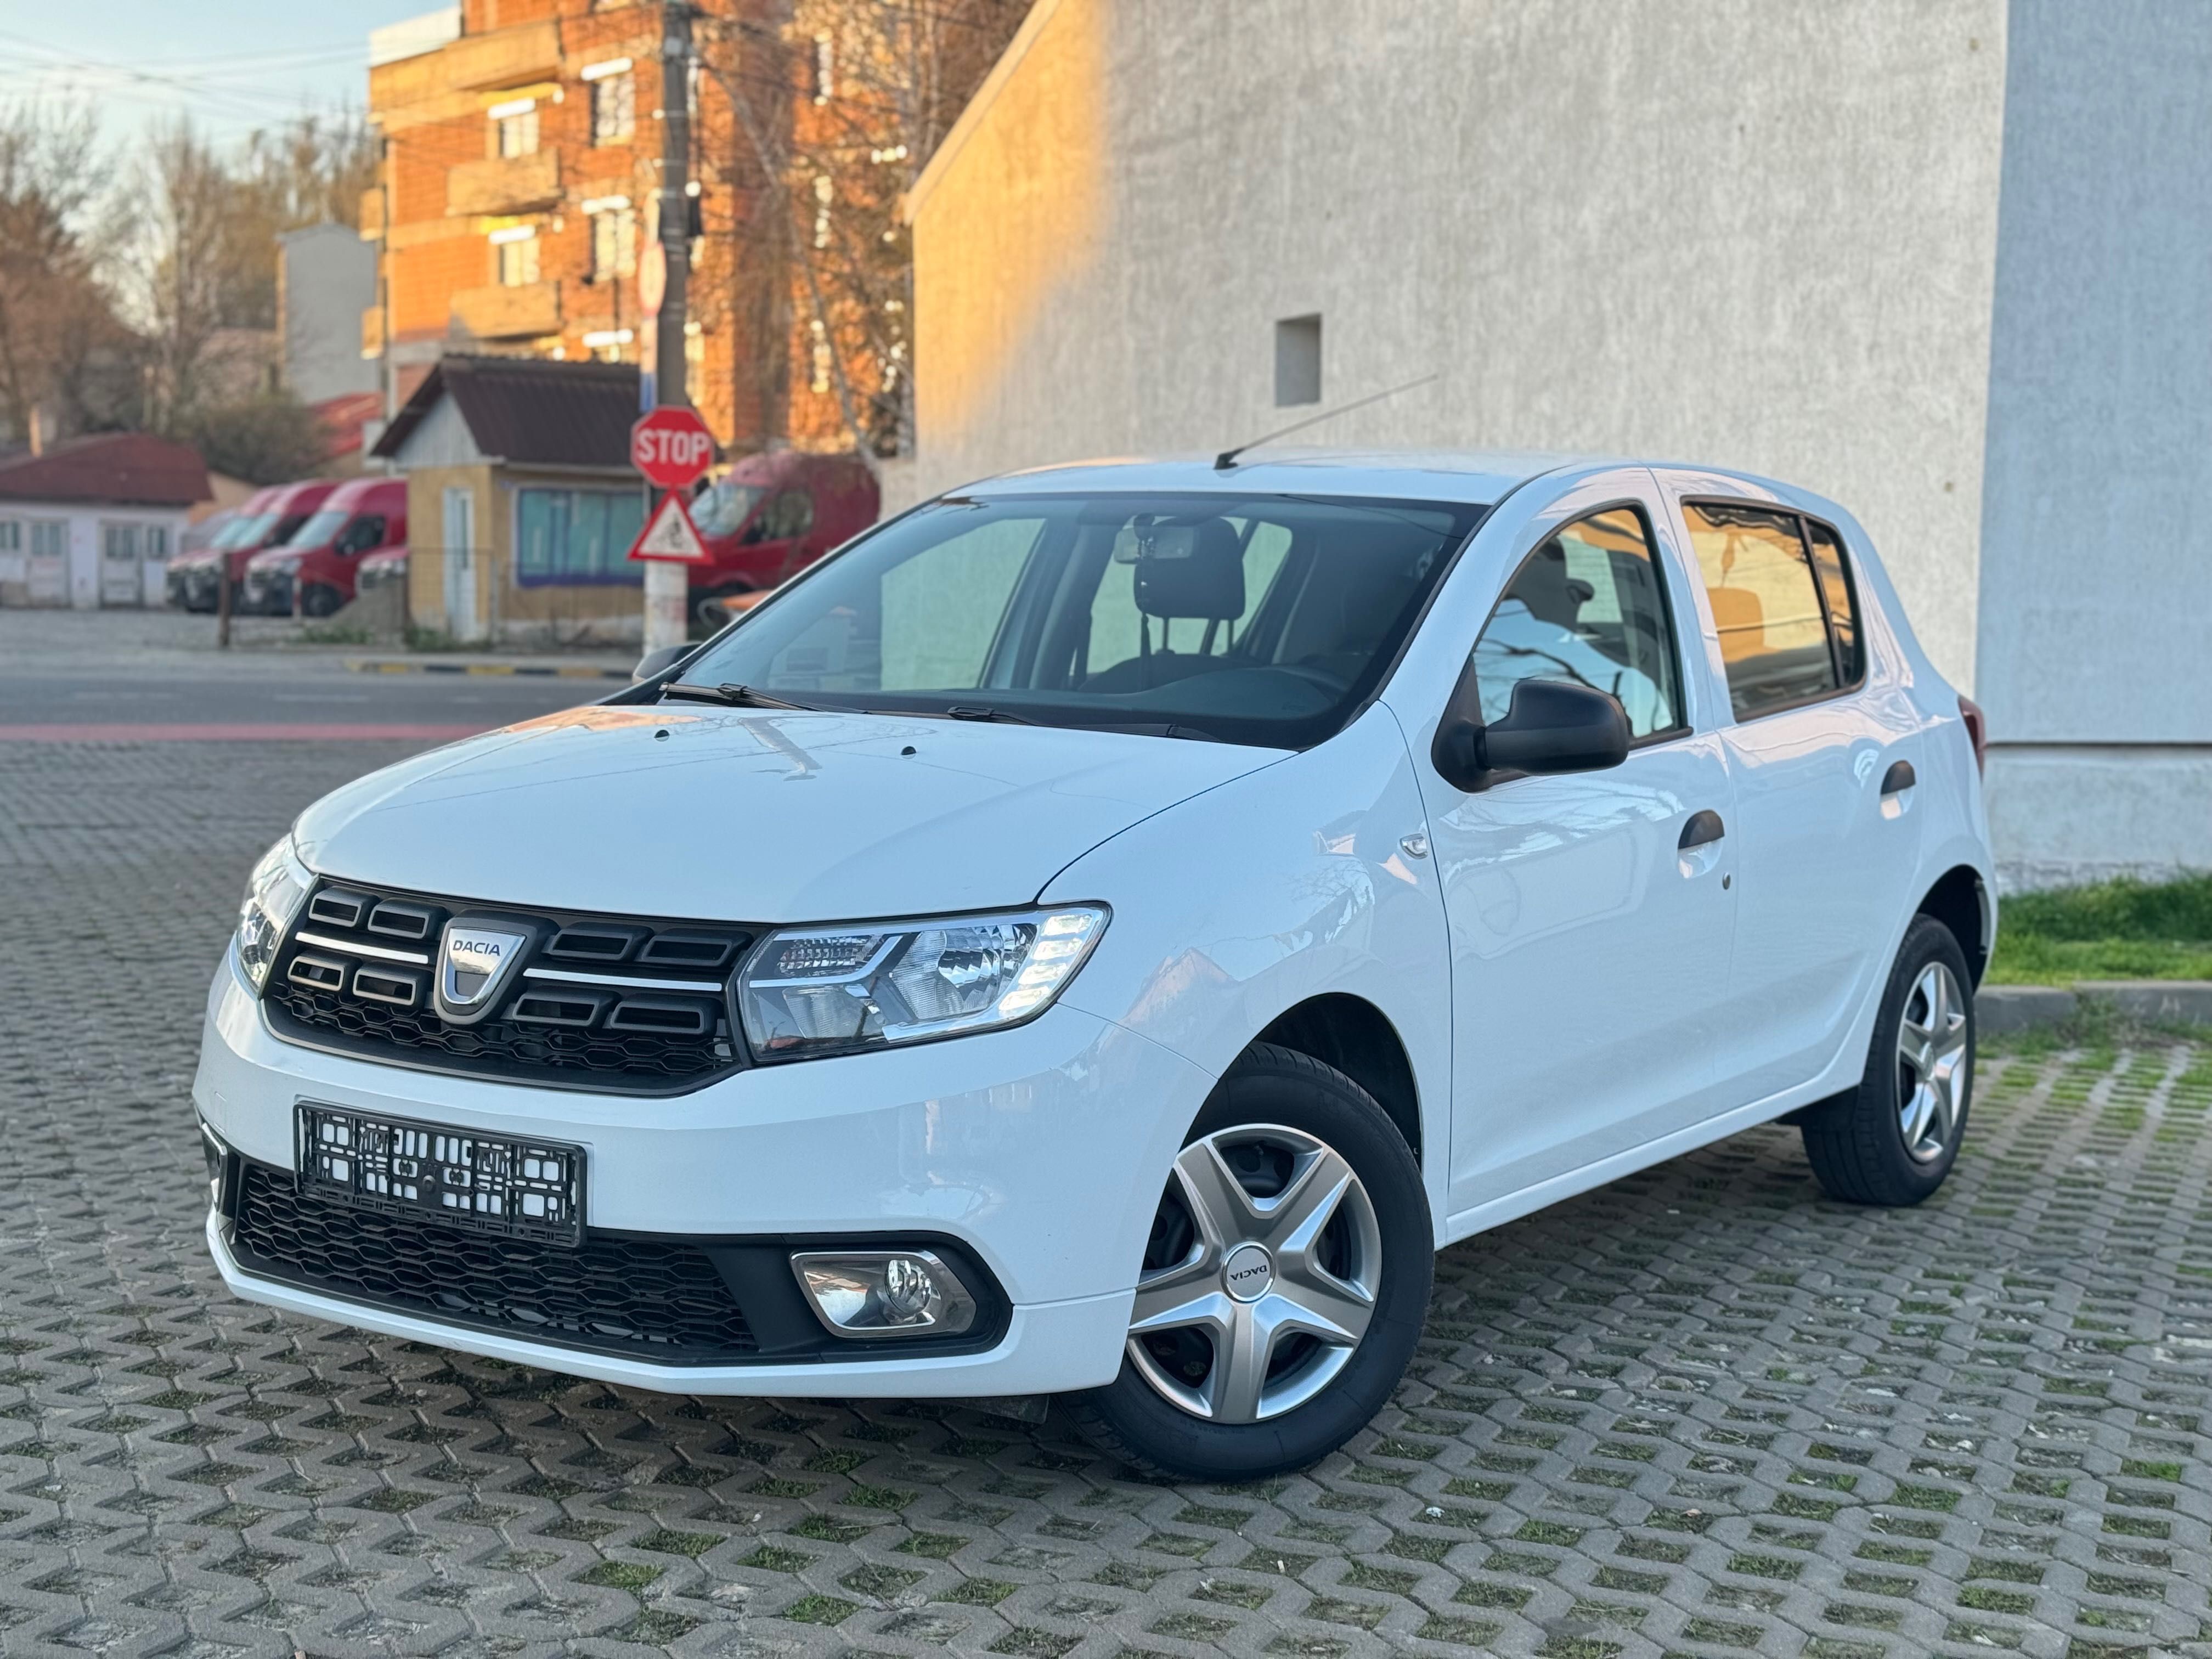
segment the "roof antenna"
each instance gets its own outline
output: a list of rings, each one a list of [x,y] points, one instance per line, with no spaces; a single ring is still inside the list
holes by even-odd
[[[1213,461],[1213,471],[1231,470],[1239,457],[1249,450],[1318,423],[1426,384],[1442,377],[1439,370],[1419,378],[1322,412],[1239,446],[1221,452]]]

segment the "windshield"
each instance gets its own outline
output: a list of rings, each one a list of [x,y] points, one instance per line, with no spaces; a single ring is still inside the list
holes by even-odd
[[[217,537],[212,545],[224,550],[256,545],[268,528],[276,521],[275,513],[264,513],[239,519],[226,527]]]
[[[764,603],[683,670],[686,683],[738,685],[823,706],[1007,718],[1300,748],[1337,731],[1376,688],[1449,561],[1485,509],[1462,506],[1280,496],[1121,495],[942,501],[905,516],[848,549]]]
[[[313,549],[330,544],[352,515],[349,508],[324,508],[314,513],[285,543],[287,546],[301,549]]]
[[[719,538],[735,534],[766,491],[763,486],[738,483],[726,478],[716,482],[691,503],[691,515],[696,527],[702,536]]]

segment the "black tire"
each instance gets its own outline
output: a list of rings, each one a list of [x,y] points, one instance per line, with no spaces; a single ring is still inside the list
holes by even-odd
[[[333,615],[344,603],[343,596],[334,588],[324,584],[309,584],[302,592],[301,604],[302,616],[313,619],[323,619]]]
[[[1433,1275],[1435,1236],[1419,1169],[1401,1133],[1370,1095],[1351,1078],[1303,1054],[1268,1044],[1255,1044],[1218,1085],[1186,1138],[1186,1147],[1212,1133],[1248,1125],[1279,1125],[1319,1139],[1351,1164],[1373,1208],[1382,1255],[1370,1322],[1342,1367],[1313,1397],[1273,1417],[1247,1424],[1211,1423],[1177,1407],[1156,1389],[1126,1353],[1118,1378],[1105,1387],[1067,1396],[1063,1401],[1080,1433],[1100,1450],[1141,1471],[1173,1477],[1227,1482],[1251,1480],[1309,1466],[1347,1442],[1386,1403],[1410,1361],[1425,1317]]]
[[[1971,1100],[1975,1041],[1972,979],[1963,951],[1948,928],[1930,916],[1920,914],[1907,930],[1884,991],[1864,1073],[1857,1087],[1810,1108],[1799,1123],[1806,1153],[1817,1180],[1831,1197],[1845,1202],[1895,1207],[1919,1204],[1940,1188],[1955,1161],[1966,1130]],[[1926,1006],[1917,988],[1931,968],[1946,969],[1958,992],[1964,1044],[1962,1070],[1955,1089],[1956,1104],[1939,1151],[1919,1157],[1909,1149],[1904,1118],[1912,1085],[1911,1073],[1899,1056],[1899,1038],[1909,1009]]]

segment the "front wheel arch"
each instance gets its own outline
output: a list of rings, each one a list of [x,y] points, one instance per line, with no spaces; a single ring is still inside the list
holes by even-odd
[[[1420,1097],[1409,1053],[1391,1019],[1374,1004],[1358,996],[1340,993],[1313,997],[1284,1012],[1254,1037],[1249,1048],[1267,1044],[1303,1054],[1353,1079],[1376,1100],[1404,1139],[1418,1166],[1425,1167]]]

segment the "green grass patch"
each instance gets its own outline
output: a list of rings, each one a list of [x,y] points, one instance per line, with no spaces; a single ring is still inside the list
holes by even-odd
[[[2014,895],[2002,901],[1997,945],[1986,977],[1990,983],[2066,985],[2082,979],[2212,979],[2212,872],[2154,884],[2126,877],[2093,884]]]

